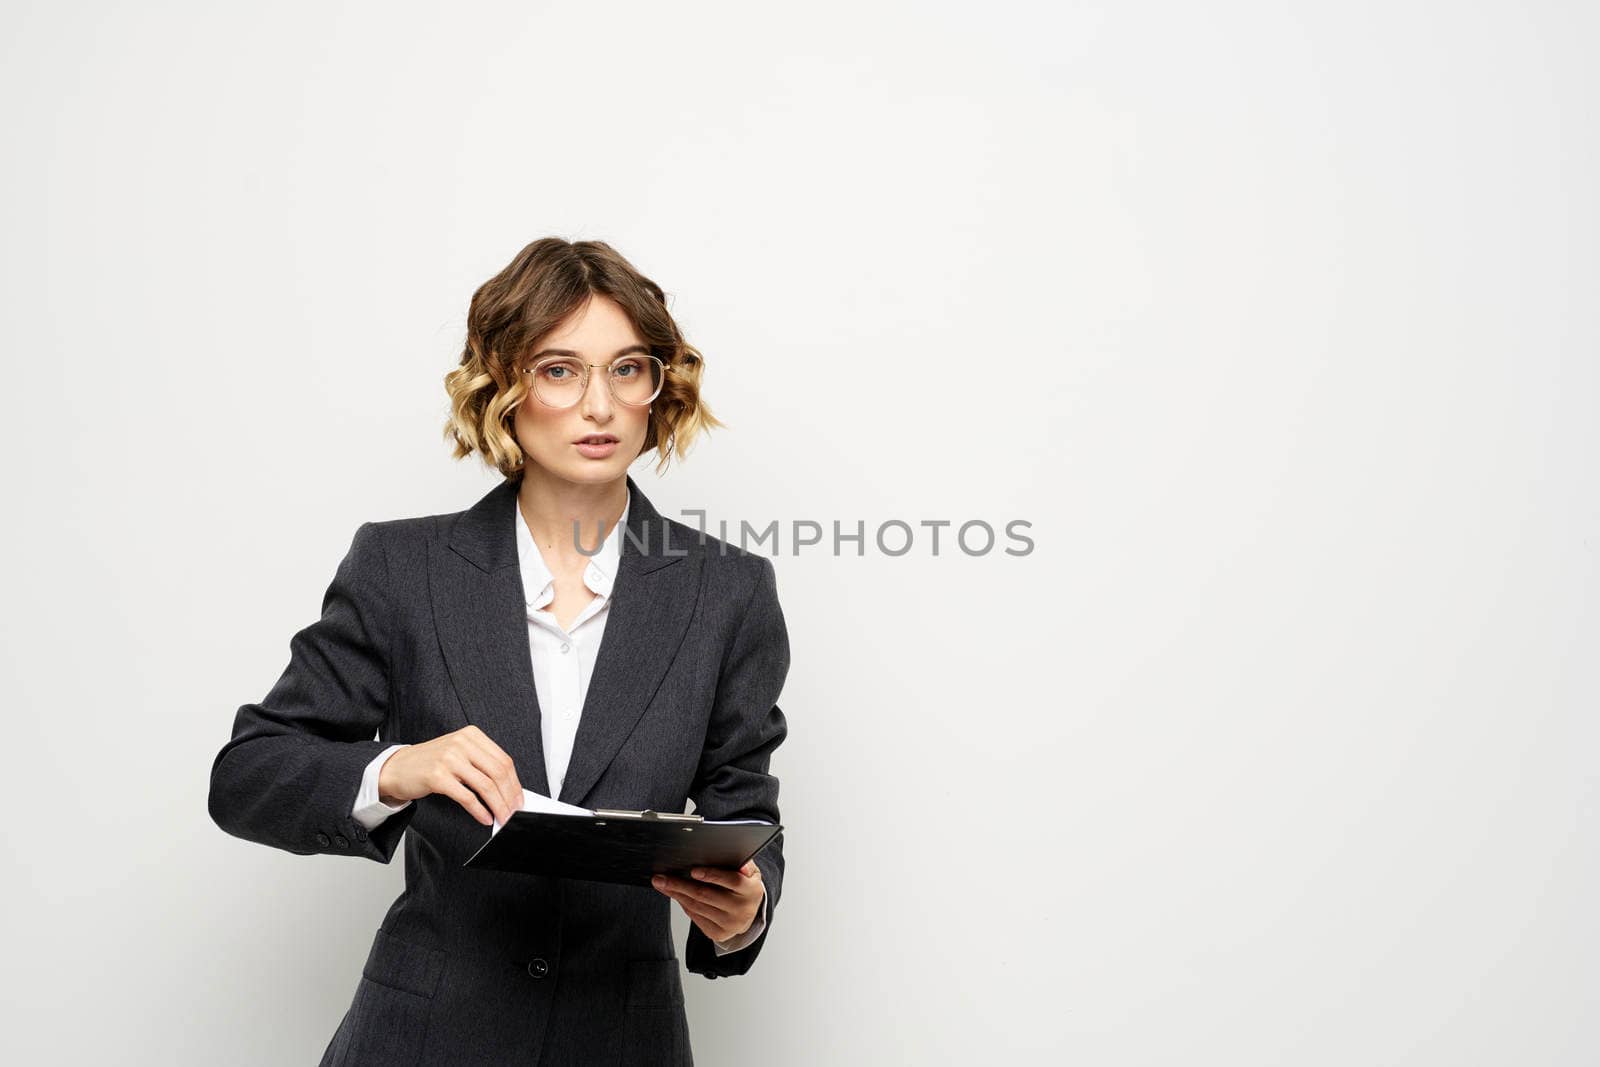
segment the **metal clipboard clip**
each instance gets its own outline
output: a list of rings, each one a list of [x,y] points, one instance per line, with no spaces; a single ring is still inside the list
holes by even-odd
[[[647,809],[641,811],[595,808],[593,813],[598,817],[610,817],[636,819],[652,821],[690,822],[704,822],[702,815],[685,813],[665,813]]]

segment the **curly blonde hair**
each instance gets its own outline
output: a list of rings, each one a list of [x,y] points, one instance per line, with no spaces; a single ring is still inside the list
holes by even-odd
[[[528,244],[495,276],[480,286],[472,296],[460,366],[444,376],[451,409],[443,434],[453,445],[453,458],[460,459],[476,453],[509,480],[520,475],[527,460],[513,432],[514,413],[530,389],[517,364],[551,330],[598,292],[621,305],[650,349],[666,366],[666,379],[660,394],[652,403],[642,455],[654,448],[659,454],[658,473],[666,467],[674,450],[681,459],[697,435],[724,425],[712,415],[699,393],[705,363],[699,350],[687,343],[667,308],[664,291],[604,241],[569,241],[549,236]]]

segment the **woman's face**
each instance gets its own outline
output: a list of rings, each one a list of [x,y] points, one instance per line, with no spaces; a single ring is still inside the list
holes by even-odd
[[[577,404],[564,410],[550,407],[532,393],[532,375],[523,375],[531,389],[514,415],[514,434],[528,461],[550,475],[573,483],[598,484],[620,480],[643,448],[649,417],[649,405],[631,406],[620,403],[612,393],[603,368],[621,353],[638,346],[646,354],[649,350],[620,305],[606,295],[594,294],[586,305],[579,308],[541,340],[521,365],[530,367],[548,355],[567,354],[591,365],[589,380]],[[616,439],[609,449],[579,446],[579,440],[598,433]]]

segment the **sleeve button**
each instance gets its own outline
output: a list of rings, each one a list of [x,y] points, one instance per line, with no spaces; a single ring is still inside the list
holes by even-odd
[[[318,831],[315,838],[319,846],[326,847],[330,845],[331,841],[329,835],[322,831]]]
[[[348,848],[350,842],[342,835],[336,835],[334,838],[335,845],[340,848]]]

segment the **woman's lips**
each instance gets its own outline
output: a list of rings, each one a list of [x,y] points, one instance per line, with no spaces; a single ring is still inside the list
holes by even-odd
[[[602,443],[593,443],[586,441],[580,441],[575,444],[581,454],[589,458],[604,458],[612,454],[617,446],[617,442],[608,440]]]

